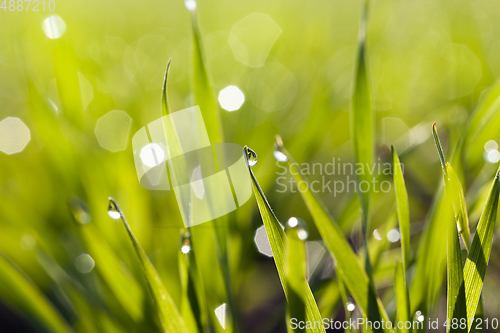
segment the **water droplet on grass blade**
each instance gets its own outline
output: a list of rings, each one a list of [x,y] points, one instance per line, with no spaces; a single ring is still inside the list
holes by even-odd
[[[247,157],[248,165],[250,166],[254,166],[258,161],[258,157],[256,153],[251,149],[247,147]]]
[[[191,250],[191,242],[190,233],[188,232],[186,232],[181,235],[181,252],[185,254],[188,254]]]
[[[277,161],[282,162],[286,162],[287,160],[287,158],[285,154],[280,151],[276,150],[273,153],[274,156]]]
[[[347,310],[351,312],[355,310],[356,306],[351,302],[347,302],[346,305]]]
[[[295,229],[297,232],[298,237],[302,240],[306,240],[308,237],[308,228],[307,224],[304,220],[296,218],[297,217],[292,217],[287,221],[286,228],[289,229]]]
[[[108,207],[108,214],[111,218],[116,220],[117,219],[121,218],[121,215],[117,208],[112,200],[109,200]]]
[[[287,157],[283,152],[282,150],[283,144],[281,137],[278,135],[276,135],[276,141],[274,145],[274,150],[273,154],[276,160],[280,162],[285,162],[287,161]]]
[[[184,3],[186,8],[191,12],[192,12],[197,8],[197,4],[195,0],[185,0]]]
[[[416,319],[420,322],[423,322],[425,318],[424,317],[423,313],[421,311],[417,311],[415,314]]]

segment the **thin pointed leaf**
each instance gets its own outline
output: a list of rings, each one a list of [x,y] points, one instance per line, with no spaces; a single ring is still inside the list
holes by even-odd
[[[193,85],[195,104],[199,106],[205,123],[209,138],[212,143],[223,142],[223,134],[220,116],[220,112],[210,80],[207,71],[204,59],[201,33],[198,24],[197,11],[193,9],[191,18],[193,33]],[[217,256],[222,273],[228,308],[227,309],[230,316],[226,317],[226,331],[237,331],[235,312],[235,308],[231,288],[231,279],[227,249],[228,228],[226,227],[228,222],[227,217],[222,216],[212,222],[215,236],[215,245],[217,252]],[[216,169],[218,168],[217,158],[214,154]]]
[[[393,174],[396,197],[397,208],[401,237],[402,261],[404,277],[406,281],[406,272],[409,266],[410,254],[410,223],[408,197],[401,166],[397,153],[392,146]]]
[[[155,302],[158,315],[163,328],[165,332],[172,333],[180,332],[185,333],[189,332],[184,322],[177,309],[175,304],[162,282],[154,267],[132,231],[121,209],[117,203],[113,198],[109,198],[111,208],[120,214],[120,218],[127,232],[140,262],[153,299]]]
[[[404,265],[401,261],[395,265],[395,286],[397,302],[397,322],[401,322],[403,323],[407,322],[411,322],[410,308],[409,295],[406,282],[406,275]],[[411,329],[402,328],[398,330],[398,332],[405,333],[411,332]],[[398,327],[398,325],[395,326]]]
[[[470,248],[470,234],[469,223],[463,188],[457,175],[452,167],[449,163],[446,163],[446,168],[448,176],[447,186],[451,190],[446,192],[451,194],[450,195],[456,219],[460,234],[463,238],[465,245],[468,251]]]
[[[164,77],[164,81],[162,89],[162,116],[165,116],[171,113],[169,106],[168,97],[167,83],[168,77],[169,72],[172,59],[173,58],[170,58],[167,64]]]
[[[468,251],[470,247],[470,233],[469,224],[463,188],[457,175],[449,163],[446,162],[437,131],[436,122],[433,125],[433,135],[440,159],[444,177],[444,181],[447,194],[451,200],[452,203],[456,221],[459,229],[459,232],[463,239]]]
[[[456,219],[446,227],[447,233],[447,318],[449,323],[452,323],[453,319],[459,320],[466,317],[465,298],[463,282],[463,272],[462,261],[458,228],[464,231],[461,233],[467,248],[469,243],[468,221],[463,191],[459,179],[450,164],[446,162],[440,141],[438,136],[436,124],[434,122],[433,127],[433,135],[441,164],[447,198],[451,200]],[[447,332],[465,332],[459,325],[454,328],[452,324],[447,327]],[[461,227],[466,223],[466,231]]]
[[[454,222],[449,224],[447,238],[447,316],[449,324],[455,318],[460,321],[461,318],[466,318],[466,308],[465,291],[463,283],[463,270],[460,243],[457,227]],[[447,332],[466,332],[466,329],[461,329],[459,324],[455,329],[451,325],[447,327]]]
[[[354,148],[355,159],[356,163],[365,166],[371,166],[373,163],[374,147],[373,142],[373,112],[366,68],[364,38],[360,46],[358,58],[358,67],[356,71],[355,84],[351,107],[351,113],[352,133]],[[358,194],[362,211],[362,226],[364,243],[367,244],[367,239],[369,211],[369,204],[372,191],[358,191]],[[370,183],[374,175],[364,172],[357,176],[359,185],[365,182]],[[360,29],[365,31],[360,32],[363,37],[366,33],[367,4],[366,4]],[[366,267],[368,275],[371,276],[371,269],[370,258],[366,254]]]
[[[388,316],[380,300],[377,296],[373,286],[366,273],[358,262],[358,258],[345,238],[340,228],[330,215],[321,200],[317,197],[316,193],[310,190],[310,184],[303,175],[297,164],[283,146],[281,139],[277,137],[278,145],[280,149],[287,157],[287,162],[292,174],[296,179],[297,183],[303,183],[308,185],[306,189],[300,193],[312,217],[321,236],[329,250],[334,257],[337,263],[337,270],[357,304],[363,316],[371,321],[389,320]]]
[[[288,286],[285,269],[285,242],[286,236],[279,221],[275,215],[250,167],[248,166],[253,188],[257,203],[265,228],[273,254],[274,261],[287,299],[290,297],[289,294]],[[311,322],[318,321],[323,321],[313,295],[308,284],[307,283],[305,292],[306,308],[306,320]],[[317,327],[307,332],[325,332],[323,327]],[[245,146],[244,153],[246,159],[248,155],[248,151]]]
[[[304,242],[298,237],[297,231],[293,229],[289,229],[286,234],[287,234],[286,269],[286,276],[288,288],[288,319],[291,320],[293,318],[300,322],[306,320],[306,290],[308,284],[306,278],[306,258]],[[305,332],[305,330],[298,327],[292,330],[291,325],[288,325],[290,332]]]
[[[181,310],[180,308],[181,315],[185,322],[190,332],[202,332],[203,324],[202,324],[198,300],[191,276],[189,271],[190,267],[189,257],[185,254],[179,251],[178,257],[179,261],[179,273],[182,291],[181,298]]]
[[[200,107],[207,129],[209,138],[212,143],[217,142],[223,142],[223,138],[221,130],[219,109],[218,109],[212,88],[210,84],[203,58],[203,53],[201,41],[201,36],[198,25],[196,11],[193,11],[192,15],[193,43],[193,83],[195,103]]]
[[[464,267],[464,275],[465,292],[467,311],[467,318],[474,318],[478,306],[484,279],[491,251],[494,228],[496,221],[500,187],[499,174],[499,169],[495,177],[487,200],[477,227],[475,235],[473,239],[470,251]],[[469,332],[471,328],[469,321]]]
[[[446,161],[442,147],[438,136],[436,123],[434,123],[433,126],[433,135],[435,143],[437,149],[441,164],[442,169],[445,176],[445,179],[447,179],[447,173],[445,165],[446,165]]]

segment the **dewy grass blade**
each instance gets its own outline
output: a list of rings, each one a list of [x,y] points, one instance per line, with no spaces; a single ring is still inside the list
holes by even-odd
[[[322,202],[312,190],[311,192],[309,183],[298,168],[298,165],[284,147],[280,137],[277,137],[277,143],[280,150],[287,158],[287,162],[292,174],[296,179],[297,183],[304,183],[308,185],[306,190],[299,191],[308,209],[312,216],[318,230],[327,247],[337,262],[337,270],[357,304],[363,316],[372,322],[384,320],[389,322],[389,318],[366,273],[358,262],[358,258],[351,248],[344,236],[340,228],[329,214],[326,208]],[[387,331],[392,331],[392,329],[387,329]]]
[[[433,135],[441,164],[447,198],[451,199],[456,221],[449,221],[452,223],[446,223],[447,237],[447,317],[448,321],[447,332],[465,332],[458,324],[457,328],[450,324],[455,320],[459,320],[466,317],[465,298],[463,282],[463,270],[459,234],[457,227],[463,230],[462,227],[466,221],[466,231],[462,233],[466,246],[468,247],[469,238],[468,233],[468,221],[463,192],[459,179],[450,164],[446,162],[440,141],[437,132],[436,124],[434,122],[433,127]]]
[[[179,273],[182,291],[181,296],[181,310],[180,308],[181,315],[185,322],[190,332],[203,332],[203,322],[199,303],[190,270],[191,267],[189,257],[189,252],[191,252],[191,245],[189,240],[189,244],[184,244],[185,242],[181,245],[181,250],[178,254],[179,266]]]
[[[199,304],[199,315],[197,319],[204,327],[208,326],[209,316],[203,277],[210,273],[204,270],[202,266],[196,263],[194,251],[190,251],[189,255],[189,281],[193,285]],[[224,273],[224,280],[226,292],[228,296],[229,314],[234,315],[234,307],[232,304],[230,289],[229,270],[227,263],[227,256],[225,228],[219,228],[212,222],[213,233],[215,236],[213,241],[217,249],[219,263]],[[166,132],[166,138],[169,154],[176,156],[184,156],[176,127],[171,118],[164,118],[164,125]],[[176,163],[169,163],[169,169],[170,177],[177,180],[188,179],[186,163],[185,159],[178,159]],[[168,75],[170,70],[171,58],[166,67],[162,92],[162,116],[168,115],[171,111],[168,98]],[[189,221],[191,212],[189,207],[182,205],[181,212],[185,221]],[[181,196],[183,202],[190,202],[190,198],[192,194],[187,191],[180,191],[179,195]],[[226,331],[231,332],[233,329],[233,324],[234,320],[228,319],[226,323]],[[200,109],[203,114],[204,122],[207,122],[207,118],[213,117],[213,115],[203,113],[204,108],[200,104]],[[212,236],[212,233],[199,233],[196,237],[206,238]],[[192,227],[188,225],[188,231],[194,239]],[[191,238],[191,247],[195,246]],[[206,253],[200,253],[201,257]],[[206,130],[211,130],[208,126]],[[209,85],[206,89],[210,89]],[[222,220],[219,217],[218,221]]]
[[[143,272],[145,276],[152,296],[156,305],[158,315],[164,331],[169,333],[176,332],[188,333],[189,332],[172,299],[162,282],[159,276],[145,252],[142,248],[132,231],[122,211],[118,204],[113,198],[109,198],[109,207],[108,209],[120,215],[116,217],[121,219],[141,264]]]
[[[252,170],[248,164],[248,148],[244,147],[244,153],[257,203],[265,228],[273,254],[273,256],[280,279],[287,299],[290,297],[285,269],[285,244],[286,236],[281,224],[275,215],[264,194]],[[306,311],[306,320],[312,322],[321,322],[322,318],[313,295],[308,284],[307,284],[305,289]],[[308,332],[325,332],[323,326],[308,330]]]
[[[468,251],[470,247],[470,235],[469,224],[463,188],[457,175],[449,163],[446,162],[440,141],[437,132],[436,124],[434,122],[433,127],[433,135],[440,159],[443,172],[446,193],[449,197],[452,203],[455,216],[459,232],[463,239]]]
[[[446,163],[446,161],[442,147],[442,146],[439,139],[437,131],[437,126],[435,122],[433,125],[433,135],[435,143],[437,149],[441,164],[442,169],[446,179],[448,178],[447,176],[447,172],[445,167]]]
[[[46,327],[49,331],[57,333],[64,333],[73,332],[58,312],[54,308],[39,289],[3,256],[3,254],[0,254],[0,293],[5,301],[12,304],[17,308],[36,319]]]
[[[469,254],[464,267],[464,277],[465,293],[467,312],[467,318],[472,318],[475,316],[481,293],[484,279],[491,251],[493,234],[496,221],[499,197],[500,185],[499,176],[500,168],[495,177],[487,200],[485,205],[474,236]],[[469,321],[468,330],[471,331],[471,324]]]
[[[411,321],[409,295],[407,287],[406,279],[406,275],[404,265],[401,261],[395,265],[395,286],[397,302],[397,322],[406,323]],[[410,333],[411,329],[402,328],[397,331],[399,332],[406,333]]]
[[[286,276],[288,288],[288,320],[290,321],[292,318],[298,322],[305,321],[306,319],[306,291],[308,283],[306,279],[306,261],[305,246],[303,241],[298,236],[297,229],[289,228],[286,233],[287,237],[286,248]],[[287,325],[290,332],[305,332],[303,326],[292,329],[291,325]]]
[[[463,189],[459,179],[457,175],[452,167],[449,163],[446,163],[446,169],[448,176],[448,186],[450,190],[451,195],[450,195],[456,219],[460,234],[463,238],[466,247],[469,252],[470,248],[470,233],[468,216],[467,211]]]
[[[199,106],[205,123],[209,138],[212,143],[219,143],[223,142],[223,134],[220,116],[220,112],[207,71],[204,60],[202,43],[202,39],[198,24],[197,11],[195,7],[191,12],[191,18],[193,34],[193,83],[195,104]],[[219,263],[223,274],[229,314],[231,318],[227,318],[229,322],[226,330],[233,330],[237,331],[235,308],[233,299],[227,246],[227,218],[223,216],[217,219],[212,222],[214,228],[215,240]],[[218,166],[217,159],[214,153],[215,166]]]
[[[404,180],[403,173],[399,159],[394,147],[391,147],[393,167],[393,174],[396,197],[397,208],[401,237],[402,259],[403,271],[406,282],[407,271],[410,258],[410,221],[409,210],[408,197]]]

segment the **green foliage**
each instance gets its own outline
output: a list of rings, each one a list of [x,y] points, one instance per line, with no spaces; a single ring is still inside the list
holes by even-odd
[[[334,257],[337,263],[337,271],[343,281],[359,307],[363,315],[371,321],[389,320],[384,308],[375,291],[372,284],[367,275],[359,263],[355,254],[346,240],[342,232],[337,224],[329,214],[324,205],[310,188],[310,185],[297,167],[298,164],[293,160],[290,154],[286,150],[278,136],[278,145],[281,152],[287,157],[287,161],[290,168],[298,183],[303,183],[307,184],[307,188],[301,192],[302,197],[310,213],[321,236],[330,252]]]
[[[396,297],[397,301],[397,322],[403,322],[403,323],[411,321],[412,317],[410,314],[410,303],[407,285],[406,280],[406,276],[403,263],[399,262],[400,263],[396,263],[394,273]],[[411,332],[411,329],[402,328],[397,331],[401,332]]]
[[[474,236],[469,254],[467,258],[463,272],[467,313],[467,318],[473,318],[477,310],[491,251],[492,245],[492,241],[497,215],[500,187],[499,181],[500,173],[499,169],[495,177],[480,219]],[[469,331],[471,330],[470,321],[469,323]]]
[[[295,279],[301,279],[300,276],[293,276],[287,275],[286,270],[285,242],[289,242],[280,222],[275,215],[266,198],[257,180],[254,175],[252,170],[249,165],[249,171],[257,203],[266,231],[273,254],[273,256],[284,291],[287,298],[292,298],[291,311],[293,314],[297,309],[297,304],[301,301],[296,299],[301,295],[291,294],[295,292]],[[322,322],[322,318],[309,286],[306,282],[304,286],[305,314],[306,320],[312,322]],[[324,332],[324,327],[315,327],[307,332]],[[244,149],[245,159],[248,155],[248,149],[246,146]],[[293,291],[289,289],[289,280],[294,287]],[[291,271],[300,272],[300,267],[295,271],[293,266]],[[292,246],[297,246],[292,240]],[[298,261],[297,265],[301,265]]]
[[[399,222],[401,238],[401,242],[403,275],[405,280],[407,275],[406,272],[409,266],[410,258],[410,218],[408,198],[402,170],[398,155],[393,147],[391,146],[394,184],[396,195],[397,211]]]
[[[16,116],[29,128],[30,140],[22,152],[0,156],[0,332],[5,319],[25,323],[30,331],[121,333],[170,331],[217,332],[264,332],[281,331],[291,317],[308,320],[363,316],[373,320],[410,320],[418,309],[429,319],[441,315],[443,300],[447,299],[447,318],[496,317],[500,309],[491,292],[500,289],[497,244],[493,239],[499,192],[498,173],[490,189],[500,117],[500,91],[498,49],[494,15],[500,6],[494,1],[478,3],[421,1],[395,5],[390,2],[321,1],[317,3],[270,2],[264,6],[244,2],[196,1],[197,8],[188,14],[179,2],[166,1],[147,7],[137,3],[120,4],[120,15],[105,8],[95,11],[91,2],[59,7],[51,15],[4,15],[0,23],[5,33],[0,42],[0,120]],[[221,219],[184,230],[181,217],[190,215],[188,208],[179,210],[174,193],[147,191],[137,182],[129,140],[135,131],[160,116],[164,115],[199,104],[211,142],[229,142],[252,146],[262,159],[250,171],[258,205],[247,203]],[[353,174],[359,182],[389,181],[395,191],[313,192],[311,183],[329,175],[306,174],[290,155],[305,163],[391,164],[394,175]],[[333,258],[333,273],[326,270],[329,258],[322,258],[309,281],[305,278],[308,254],[292,229],[284,233],[276,216],[292,216],[311,220],[309,241],[323,242]],[[111,110],[124,110],[132,120],[128,128],[107,129],[111,137],[123,136],[122,151],[108,150],[95,130],[97,122]],[[288,159],[286,179],[307,185],[306,192],[282,191],[272,157],[274,133],[282,133],[290,153],[281,147]],[[240,109],[230,113],[219,109],[217,93],[229,85],[237,85],[246,98]],[[103,204],[110,195],[119,199],[132,223],[121,229],[108,219]],[[275,43],[261,50],[268,29],[240,24],[248,14],[271,22],[280,33]],[[267,231],[276,264],[256,251],[253,233],[262,220]],[[42,30],[55,27],[44,19],[57,14],[67,23],[61,38],[49,38]],[[85,253],[96,263],[91,272],[80,271],[74,261]],[[166,121],[169,151],[180,149],[176,131]],[[179,230],[189,232],[191,251],[185,255],[179,249]],[[219,324],[214,309],[227,302],[225,329]],[[79,197],[87,208],[68,211],[67,202]],[[428,130],[431,122],[439,122],[448,164],[435,128]],[[282,291],[275,286],[277,271],[289,304],[285,315]],[[432,151],[432,134],[437,145],[444,183]],[[18,138],[2,127],[0,145]],[[389,241],[386,235],[396,227],[402,236],[400,242]],[[188,177],[179,162],[170,175]],[[256,53],[263,65],[255,68],[249,60]],[[88,11],[105,20],[80,19]],[[169,57],[164,79],[160,101],[161,76]],[[335,174],[331,179],[345,181],[345,174]],[[346,308],[351,301],[357,307],[353,313]],[[484,144],[494,147],[490,157]],[[370,26],[366,27],[370,2]]]
[[[185,333],[189,332],[185,324],[183,319],[180,315],[178,310],[170,295],[163,284],[157,272],[132,231],[119,205],[113,198],[109,198],[109,206],[108,210],[119,213],[120,218],[126,230],[143,270],[144,275],[148,284],[151,295],[155,301],[157,313],[163,328],[165,332],[174,332]]]

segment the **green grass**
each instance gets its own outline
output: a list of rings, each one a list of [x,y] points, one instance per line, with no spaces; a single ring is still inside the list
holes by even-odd
[[[325,332],[322,328],[291,330],[290,319],[319,321],[323,318],[398,321],[414,320],[418,310],[428,319],[493,318],[500,314],[495,292],[500,288],[498,245],[494,237],[500,188],[497,166],[488,159],[485,143],[498,139],[500,96],[498,45],[497,2],[443,4],[427,0],[416,3],[364,2],[200,2],[196,11],[187,12],[181,2],[156,2],[145,5],[109,3],[110,8],[96,11],[93,1],[72,7],[57,3],[56,11],[67,23],[67,32],[59,39],[46,39],[40,24],[50,13],[5,13],[0,24],[6,34],[0,41],[0,121],[9,116],[19,117],[30,130],[31,140],[21,153],[0,155],[0,332],[9,321],[27,326],[26,332],[257,332],[296,331]],[[257,205],[253,199],[230,214],[207,224],[184,228],[182,218],[190,215],[189,209],[179,210],[174,193],[143,190],[136,177],[129,136],[152,120],[193,105],[200,106],[211,142],[231,142],[250,146],[259,156],[259,162],[248,170]],[[324,175],[306,173],[306,164],[330,164],[332,160],[341,162],[391,165],[390,175],[353,174],[354,183],[388,181],[391,190],[337,193],[313,190]],[[242,48],[231,34],[232,26],[251,13],[266,13],[282,32],[269,50],[264,67],[254,68],[239,60],[255,53],[266,36],[250,26],[253,49]],[[125,110],[133,121],[124,151],[112,152],[104,149],[94,134],[97,121],[111,110]],[[246,95],[241,109],[230,113],[220,109],[216,94],[227,85],[237,85]],[[309,280],[308,244],[312,240],[324,245],[326,253]],[[254,244],[255,230],[264,224],[274,259],[260,255]],[[304,219],[309,227],[309,239],[301,240],[294,228],[283,229],[280,222],[294,216]],[[279,191],[278,174],[285,166],[289,171],[285,178],[303,184],[302,191]],[[75,258],[87,253],[95,263],[86,274],[75,266]],[[167,121],[169,150],[181,149],[173,125]],[[111,195],[112,209],[120,212],[121,222],[111,221],[105,211]],[[215,315],[215,309],[226,303],[225,330]],[[82,91],[87,85],[92,86],[93,98],[85,107]],[[449,327],[447,331],[473,332],[471,323],[465,327]],[[276,163],[272,155],[277,148],[288,161]],[[398,230],[401,239],[391,243],[386,234]],[[278,107],[272,112],[262,109],[265,100]],[[187,176],[181,166],[172,172],[179,178]],[[189,253],[180,252],[183,242],[189,242]],[[346,180],[337,174],[326,180]],[[87,11],[96,15],[82,20]],[[128,222],[116,202],[121,203]]]

